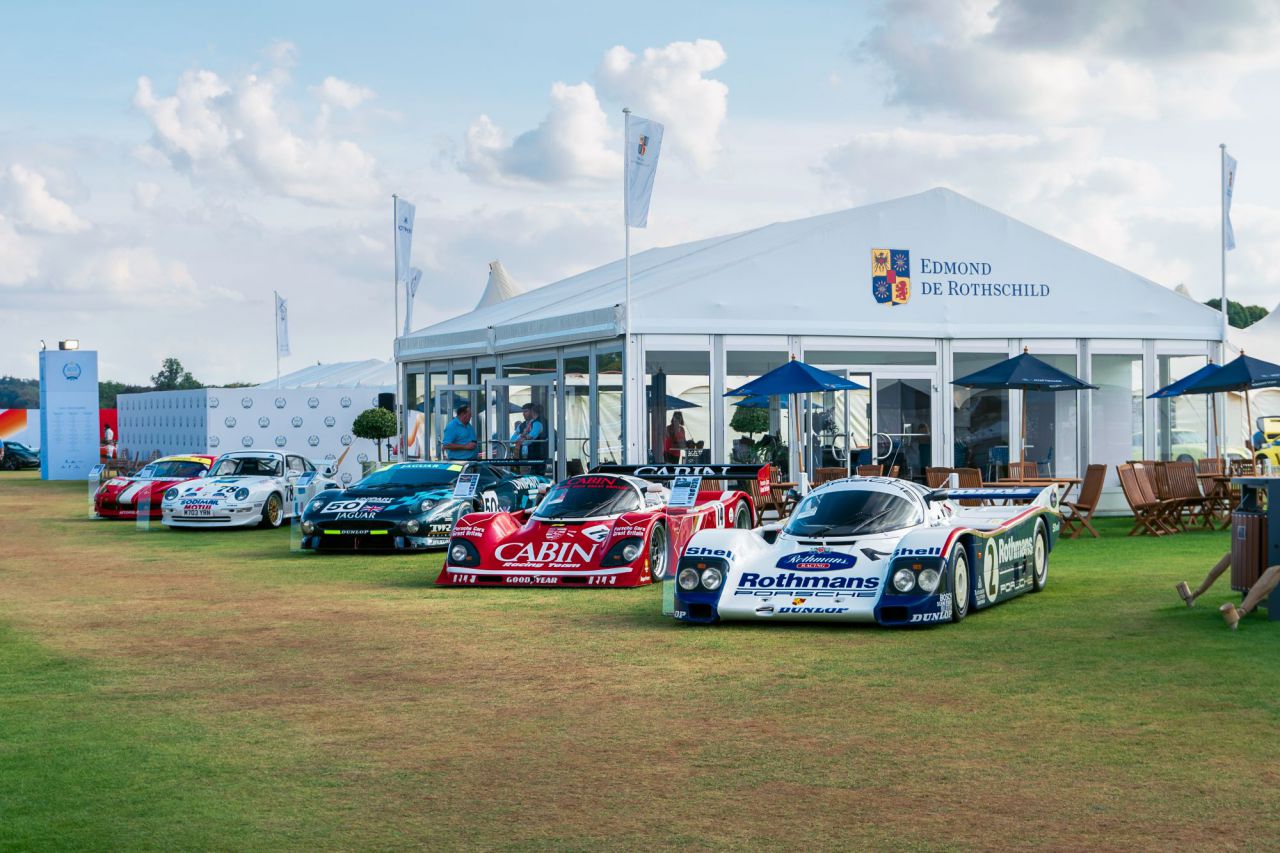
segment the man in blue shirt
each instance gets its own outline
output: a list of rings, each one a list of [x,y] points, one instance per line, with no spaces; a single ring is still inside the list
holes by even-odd
[[[478,456],[476,430],[470,423],[472,415],[469,404],[463,403],[457,406],[454,417],[445,428],[442,438],[442,446],[447,460],[475,460]]]
[[[523,420],[516,427],[511,437],[513,454],[519,459],[532,459],[537,460],[546,458],[546,442],[543,436],[544,431],[543,424],[539,417],[538,407],[530,402],[523,407]]]

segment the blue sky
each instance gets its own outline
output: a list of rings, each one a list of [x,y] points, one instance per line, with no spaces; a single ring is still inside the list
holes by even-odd
[[[0,297],[6,306],[0,372],[34,376],[37,340],[76,336],[100,350],[104,376],[143,381],[166,355],[177,355],[204,381],[262,380],[271,372],[271,290],[290,298],[294,354],[283,367],[390,353],[389,196],[397,191],[419,205],[413,260],[425,273],[414,316],[419,326],[469,309],[484,286],[488,262],[497,258],[528,288],[618,257],[620,108],[626,104],[668,126],[649,228],[632,236],[638,250],[948,186],[1170,287],[1183,282],[1200,300],[1217,294],[1217,142],[1227,141],[1241,164],[1234,219],[1241,248],[1229,257],[1233,296],[1270,306],[1280,299],[1280,209],[1270,201],[1276,182],[1274,92],[1280,90],[1280,8],[1247,0],[1188,6],[1173,16],[1161,2],[1046,4],[1028,0],[885,0],[875,3],[714,3],[440,5],[71,3],[6,5],[0,30]]]

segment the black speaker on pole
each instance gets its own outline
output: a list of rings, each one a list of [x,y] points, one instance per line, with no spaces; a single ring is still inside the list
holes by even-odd
[[[393,412],[395,411],[395,393],[383,392],[378,394],[378,407]]]

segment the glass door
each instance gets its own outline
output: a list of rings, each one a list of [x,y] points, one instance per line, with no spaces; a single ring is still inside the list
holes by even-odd
[[[809,421],[811,430],[809,465],[812,472],[821,467],[841,467],[848,473],[855,473],[858,464],[870,464],[871,430],[871,379],[869,374],[850,371],[841,367],[821,367],[821,369],[843,376],[864,387],[853,391],[829,391],[811,396]]]
[[[925,480],[925,468],[933,466],[934,450],[932,437],[934,432],[932,396],[932,381],[929,377],[888,374],[877,372],[874,377],[873,431],[889,438],[888,452],[878,462],[884,465],[887,474],[897,465],[900,477],[921,482]]]
[[[445,428],[457,414],[458,407],[464,403],[468,405],[471,413],[470,425],[475,429],[476,435],[479,439],[477,450],[479,457],[484,455],[483,443],[485,416],[483,403],[485,391],[481,385],[469,384],[447,384],[437,386],[431,405],[431,413],[432,459],[444,459],[448,457],[443,448],[443,437]]]
[[[531,474],[544,474],[558,480],[565,476],[565,437],[564,418],[556,407],[557,385],[555,376],[541,375],[486,380],[484,388],[488,418],[485,436],[489,451],[486,458],[528,462],[527,466],[519,466],[520,471]]]

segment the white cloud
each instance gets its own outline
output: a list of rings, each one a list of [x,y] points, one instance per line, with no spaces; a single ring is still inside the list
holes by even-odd
[[[483,114],[468,130],[462,169],[474,177],[489,180],[504,178],[549,183],[570,183],[603,179],[615,176],[621,168],[621,155],[612,137],[607,118],[600,105],[593,87],[587,83],[573,85],[557,82],[551,87],[549,112],[537,128],[526,132],[509,141],[504,131]]]
[[[0,286],[18,286],[33,278],[39,271],[40,252],[35,242],[17,233],[12,224],[4,216],[0,214]]]
[[[67,275],[63,289],[82,294],[89,304],[108,308],[131,307],[150,308],[161,302],[177,303],[190,307],[202,307],[212,302],[243,301],[243,294],[225,288],[201,286],[196,282],[185,263],[162,257],[149,246],[111,248],[91,255]]]
[[[321,85],[315,89],[320,98],[331,105],[350,110],[355,108],[362,103],[375,97],[376,93],[371,89],[348,82],[335,77],[331,76],[325,78]]]
[[[67,203],[55,197],[50,193],[44,176],[19,164],[14,164],[10,167],[8,176],[13,188],[13,206],[21,223],[31,228],[52,233],[73,234],[87,230],[90,224],[75,213]]]
[[[607,51],[596,75],[601,91],[612,100],[631,107],[636,114],[662,122],[665,126],[664,151],[687,156],[700,171],[711,168],[720,150],[720,132],[727,114],[728,85],[704,75],[724,64],[728,55],[717,40],[699,39],[693,42],[673,42],[661,48],[646,48],[639,57],[621,45]]]
[[[923,111],[941,111],[972,118],[1018,118],[1055,124],[1115,117],[1151,120],[1172,114],[1217,118],[1239,111],[1232,97],[1234,87],[1247,73],[1280,63],[1273,46],[1280,33],[1278,11],[1243,2],[1179,5],[1176,11],[1155,0],[1127,3],[1040,3],[1027,0],[889,0],[882,24],[872,29],[855,56],[886,77],[888,102]]]
[[[481,115],[468,129],[460,169],[475,179],[492,182],[505,180],[557,184],[591,183],[616,178],[621,169],[620,134],[602,107],[596,87],[586,81],[572,86],[559,81],[551,87],[549,112],[538,126],[513,138],[487,115]],[[648,48],[638,57],[620,45],[607,51],[596,73],[599,89],[613,104],[630,106],[636,114],[664,123],[664,155],[688,158],[699,170],[712,167],[721,148],[719,136],[727,114],[728,86],[704,75],[723,64],[727,55],[719,42],[701,39],[694,42],[674,42],[662,48]]]
[[[137,207],[142,210],[148,210],[153,209],[160,196],[161,189],[159,185],[153,182],[137,182],[134,187],[134,202]]]
[[[279,68],[265,75],[250,74],[231,84],[210,70],[194,70],[183,73],[172,96],[157,97],[151,79],[140,77],[133,104],[151,120],[154,132],[148,147],[141,152],[142,159],[155,161],[157,152],[175,168],[194,177],[218,181],[237,179],[250,182],[268,193],[319,205],[360,206],[371,202],[380,192],[376,160],[353,141],[331,138],[324,113],[311,133],[294,128],[285,117],[298,111],[290,104],[280,105],[280,89],[287,84],[288,76]],[[336,97],[354,105],[372,92],[329,77],[322,88],[326,98]],[[275,50],[275,55],[287,57],[290,51]]]

